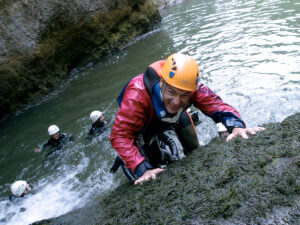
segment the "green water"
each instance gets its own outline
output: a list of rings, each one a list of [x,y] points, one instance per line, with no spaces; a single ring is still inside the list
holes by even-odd
[[[221,96],[223,100],[235,107],[240,113],[249,127],[265,123],[281,121],[289,115],[300,112],[300,4],[296,1],[228,1],[224,0],[214,1],[191,0],[172,5],[162,11],[163,20],[154,31],[137,39],[117,54],[74,70],[53,92],[37,101],[15,115],[1,122],[0,127],[0,218],[5,217],[8,212],[16,210],[16,207],[6,208],[9,185],[16,179],[26,179],[39,193],[23,203],[28,210],[11,219],[11,224],[24,224],[45,218],[57,216],[92,202],[94,196],[109,191],[117,186],[123,177],[120,171],[115,178],[109,172],[109,167],[112,163],[115,155],[109,140],[110,130],[118,108],[116,98],[124,85],[134,76],[143,72],[154,61],[164,59],[175,51],[191,55],[199,62],[201,81]],[[50,124],[57,124],[62,131],[73,135],[75,140],[67,145],[62,151],[48,158],[42,153],[35,153],[32,149],[42,145],[48,138],[47,129]],[[94,110],[104,111],[105,119],[112,124],[102,135],[91,140],[84,139],[92,125],[88,115]],[[216,133],[216,127],[211,120],[203,116],[203,123],[197,127],[200,144],[206,144]]]

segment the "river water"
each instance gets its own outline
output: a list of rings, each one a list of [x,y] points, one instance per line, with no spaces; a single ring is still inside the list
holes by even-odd
[[[192,55],[200,64],[201,81],[222,97],[224,101],[235,107],[249,127],[271,122],[279,122],[288,116],[300,111],[300,3],[295,0],[234,1],[224,0],[191,0],[175,4],[162,10],[163,21],[155,30],[141,37],[129,44],[117,54],[100,61],[91,63],[83,67],[75,69],[54,91],[11,117],[0,123],[0,219],[7,218],[5,224],[28,224],[35,221],[60,215],[89,204],[94,201],[95,197],[103,195],[116,187],[125,179],[119,171],[115,177],[108,172],[116,154],[110,144],[109,135],[118,107],[115,100],[124,84],[133,76],[143,72],[151,62],[165,58],[172,53],[177,52]],[[48,138],[47,129],[50,124],[57,124],[63,132],[72,134],[74,141],[69,143],[59,152],[48,157],[43,153],[35,153],[33,149],[42,145]],[[14,205],[8,201],[10,183],[18,179],[26,180],[33,187],[35,194],[30,195],[18,204]],[[103,134],[90,140],[85,138],[91,126],[89,115],[92,110],[100,110],[104,112],[105,118],[111,125]],[[202,116],[203,122],[197,128],[200,144],[204,145],[217,134],[215,125],[210,119]],[[21,207],[26,209],[23,213]]]

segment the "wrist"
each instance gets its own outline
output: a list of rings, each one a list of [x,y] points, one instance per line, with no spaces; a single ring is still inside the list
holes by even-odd
[[[231,134],[235,128],[245,128],[244,124],[241,122],[237,120],[226,120],[225,123],[226,128],[229,133]]]
[[[145,159],[142,163],[137,166],[134,173],[139,177],[141,177],[144,173],[150,169],[153,169],[152,165],[147,161]]]

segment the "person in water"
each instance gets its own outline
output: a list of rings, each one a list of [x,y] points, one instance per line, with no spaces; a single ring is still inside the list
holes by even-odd
[[[31,191],[31,189],[29,185],[26,181],[20,180],[18,180],[13,183],[10,188],[12,193],[9,197],[9,199],[10,201],[15,203],[16,202],[21,198],[25,196],[25,195]]]
[[[106,128],[106,123],[104,119],[103,113],[99,111],[94,111],[90,114],[90,118],[92,122],[92,126],[88,134],[88,137],[95,136],[93,135],[101,134]]]
[[[24,200],[24,196],[26,196],[26,198],[29,194],[33,194],[32,190],[28,183],[27,182],[22,180],[17,180],[19,181],[15,181],[10,187],[11,191],[11,195],[9,197],[9,203],[6,204],[5,207],[10,207],[11,205],[20,206],[19,210],[18,208],[18,213],[20,213],[26,211],[26,207],[25,209],[22,205],[22,201]],[[4,223],[9,221],[17,212],[9,212],[4,217],[0,219],[0,223]]]
[[[5,207],[8,207],[12,205],[20,205],[21,207],[22,199],[23,201],[25,195],[28,195],[28,193],[31,193],[31,189],[29,185],[26,181],[20,180],[16,181],[10,186],[11,191],[11,195],[9,197],[9,203],[6,204]],[[11,212],[4,215],[6,216],[0,219],[0,223],[4,223],[8,221],[15,215],[16,215],[16,212]],[[26,211],[26,208],[22,207],[17,211],[22,212]]]
[[[48,155],[61,148],[67,141],[72,140],[73,140],[73,138],[72,136],[65,133],[62,133],[57,125],[50,125],[48,129],[48,133],[50,136],[49,140],[44,144],[43,145],[41,149],[39,148],[35,148],[34,151],[36,152],[40,152],[44,149],[46,148],[50,148],[51,150],[48,154]]]
[[[167,129],[170,125],[174,126],[178,138],[183,147],[183,151],[185,155],[198,148],[199,144],[193,123],[187,109],[192,105],[198,109],[205,115],[213,119],[215,123],[221,122],[230,133],[226,140],[229,141],[236,137],[248,138],[248,134],[254,135],[258,131],[265,130],[261,127],[247,128],[236,109],[229,105],[223,102],[221,98],[212,91],[204,84],[199,82],[200,76],[197,62],[190,56],[176,53],[169,56],[166,60],[162,60],[152,63],[143,74],[138,75],[129,81],[122,90],[118,98],[120,108],[117,113],[110,137],[112,145],[133,175],[137,177],[134,184],[141,184],[150,179],[155,179],[158,174],[165,170],[159,167],[157,152],[150,148],[150,142],[152,138]]]

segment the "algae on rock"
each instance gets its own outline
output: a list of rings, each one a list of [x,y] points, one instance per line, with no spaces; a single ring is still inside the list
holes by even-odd
[[[185,158],[170,165],[165,172],[159,175],[156,180],[149,181],[140,186],[135,186],[126,181],[106,196],[99,197],[99,201],[96,205],[76,210],[60,217],[35,223],[36,224],[73,224],[77,214],[83,219],[75,221],[84,224],[85,218],[89,218],[90,224],[169,224],[276,224],[300,224],[300,184],[299,180],[300,174],[300,113],[286,118],[282,123],[275,123],[264,125],[267,129],[246,140],[239,138],[227,143],[222,138],[216,137],[207,145],[193,152]]]
[[[222,138],[215,138],[207,145],[189,155],[184,159],[175,163],[168,168],[166,172],[155,180],[138,187],[122,185],[105,198],[101,204],[103,212],[98,224],[222,224],[226,222],[230,224],[261,224],[270,222],[270,215],[274,216],[272,210],[277,208],[286,207],[290,208],[289,214],[284,215],[287,224],[300,224],[300,208],[297,203],[300,199],[300,113],[286,119],[281,123],[266,124],[266,130],[246,140],[239,138],[227,143]],[[271,221],[272,224],[278,224],[278,221]]]

